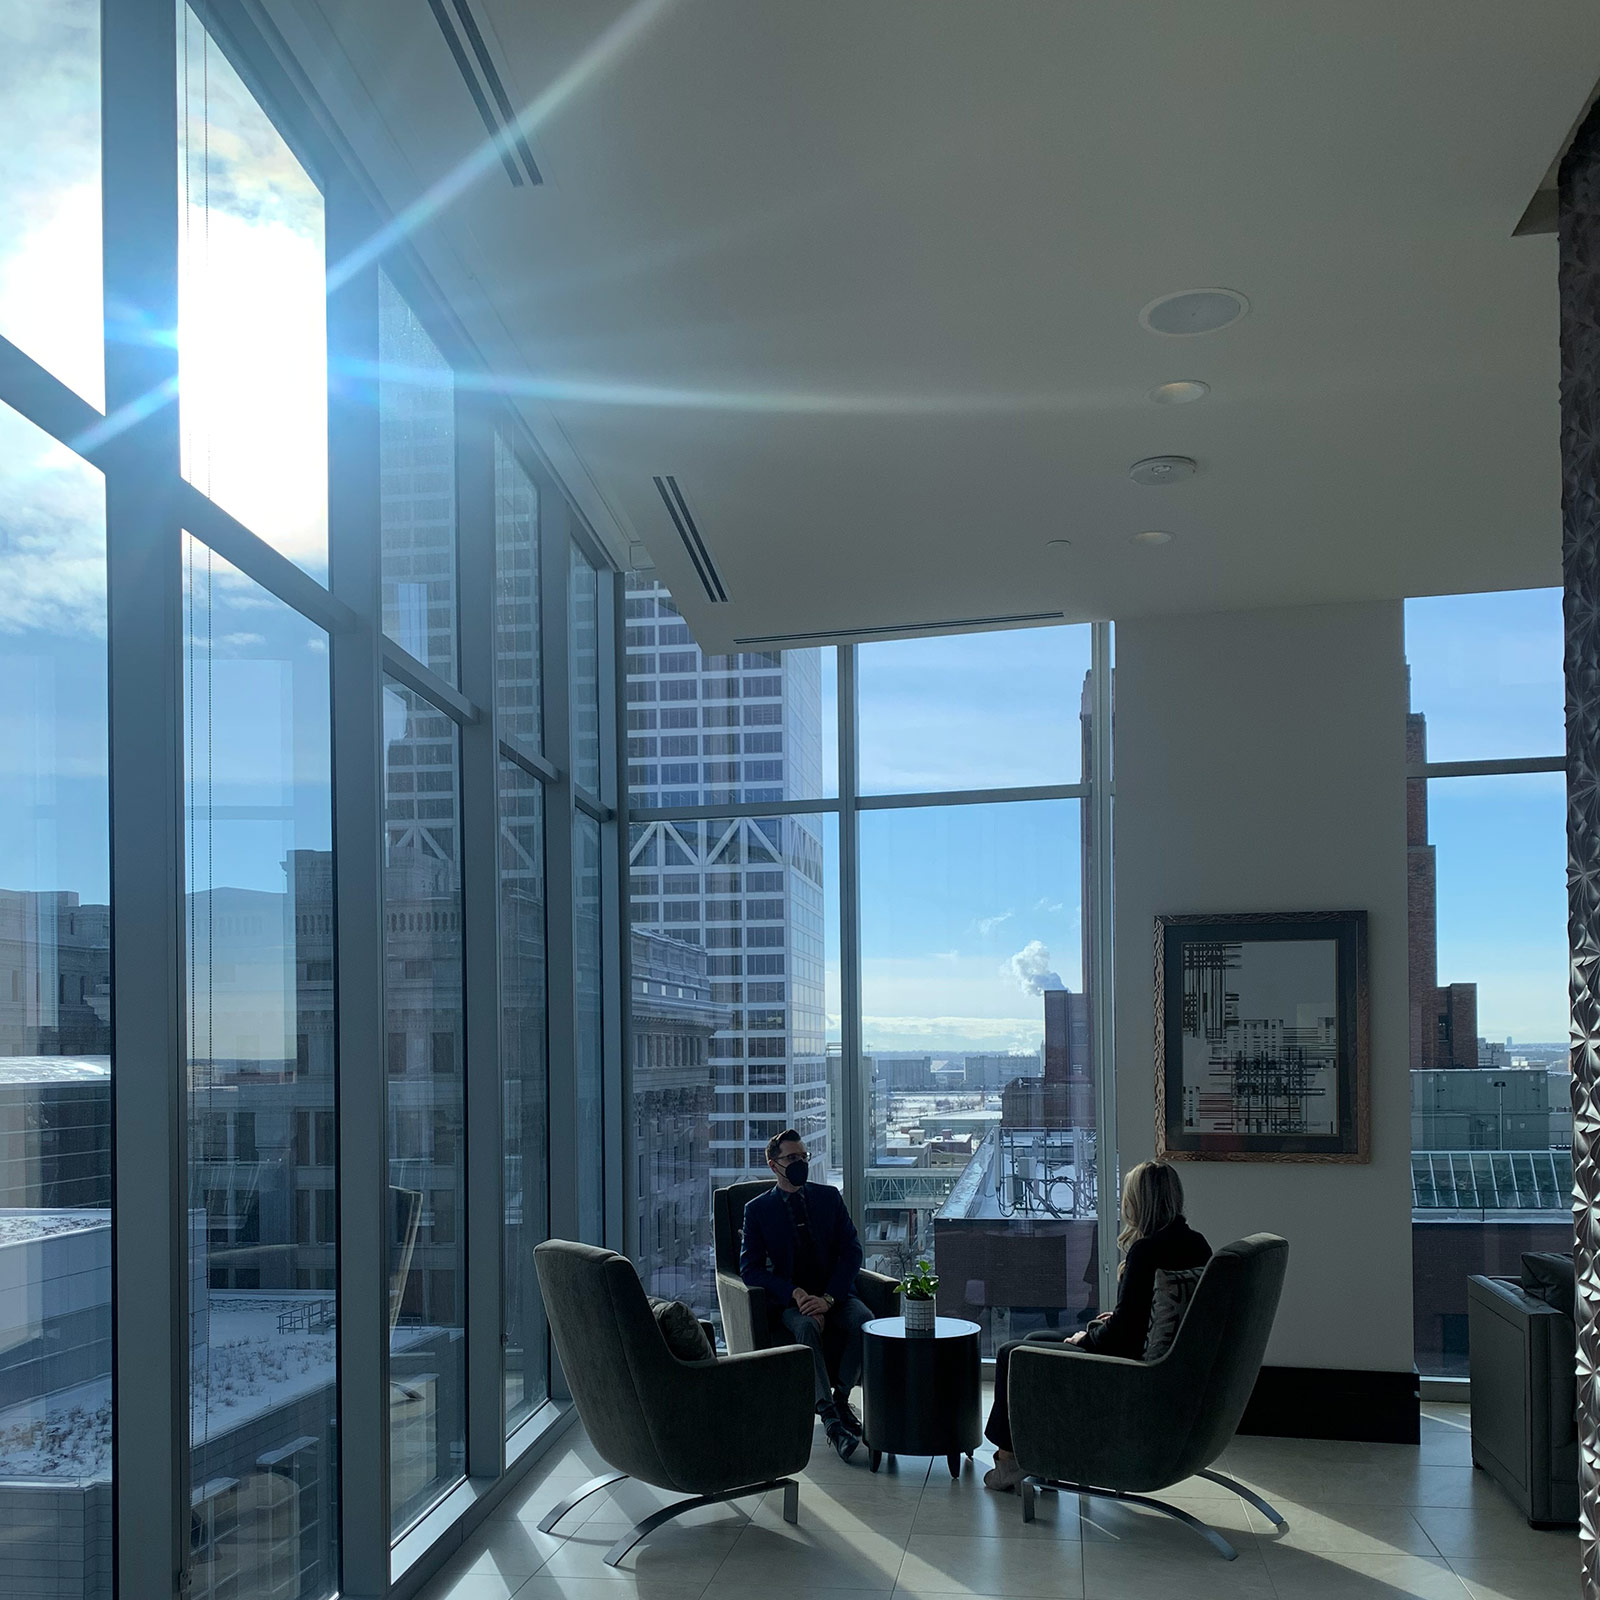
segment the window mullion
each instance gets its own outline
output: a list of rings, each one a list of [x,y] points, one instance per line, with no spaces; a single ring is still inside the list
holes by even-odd
[[[841,1110],[844,1120],[844,1181],[847,1206],[854,1217],[865,1220],[867,1145],[867,1083],[862,1061],[862,978],[860,960],[859,853],[859,758],[857,686],[858,650],[854,644],[838,646],[837,679],[839,823],[839,883],[841,1043]]]
[[[335,388],[329,399],[330,578],[333,592],[356,615],[357,627],[330,638],[333,691],[332,723],[337,799],[335,810],[338,1115],[341,1593],[374,1597],[387,1591],[390,1570],[388,1396],[389,1296],[387,1085],[384,1063],[383,796],[379,436],[373,394]],[[330,359],[349,363],[350,370],[377,370],[377,269],[368,268],[339,283],[327,300]],[[373,222],[352,184],[341,181],[328,185],[326,243],[331,265],[369,238]]]
[[[1113,824],[1113,678],[1112,625],[1103,621],[1092,625],[1092,704],[1087,798],[1081,803],[1089,808],[1086,880],[1081,887],[1089,965],[1090,1044],[1096,1085],[1097,1215],[1101,1305],[1115,1304],[1119,1211],[1114,1010],[1112,834]]]
[[[106,473],[110,771],[115,775],[111,821],[113,1056],[114,1549],[118,1591],[125,1596],[172,1593],[183,1583],[188,1557],[188,1237],[183,1002],[182,560],[174,494],[179,472],[176,340],[151,333],[177,329],[178,237],[176,14],[171,0],[127,0],[102,8],[102,167],[108,428],[97,457]]]
[[[540,543],[544,729],[544,752],[562,774],[561,781],[547,785],[545,796],[549,1098],[549,1226],[551,1237],[578,1238],[578,1094],[576,1070],[576,998],[573,834],[574,811],[568,611],[570,510],[559,496],[551,496],[543,509]],[[552,1381],[552,1395],[562,1393]]]

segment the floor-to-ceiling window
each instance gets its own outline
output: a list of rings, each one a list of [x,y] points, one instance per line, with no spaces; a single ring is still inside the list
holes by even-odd
[[[1086,792],[1092,731],[1091,629],[1076,626],[862,645],[858,650],[861,1076],[867,1099],[862,1222],[868,1265],[898,1277],[928,1259],[940,1278],[940,1312],[970,1318],[984,1327],[984,1351],[1036,1327],[1077,1327],[1100,1308],[1098,1218],[1101,1193],[1086,888],[1090,882]]]
[[[193,1594],[208,1596],[326,1595],[337,1589],[337,1267],[330,691],[326,634],[191,538],[185,541],[186,628],[184,674],[188,1094],[189,1314]]]
[[[0,728],[0,1423],[0,1515],[8,1584],[86,1600],[167,1591],[244,1600],[377,1592],[438,1555],[481,1501],[475,1485],[532,1456],[560,1416],[532,1253],[558,1215],[600,1241],[612,1222],[601,1114],[620,1050],[611,567],[403,239],[366,207],[369,193],[237,6],[130,4],[10,0],[0,13]],[[558,1026],[584,1064],[551,1078],[548,1031]],[[545,671],[558,658],[561,715],[546,717]],[[553,1177],[549,1128],[569,1130]],[[111,1239],[134,1194],[135,1229]]]
[[[1093,707],[1090,628],[1057,628],[793,651],[702,652],[667,589],[651,574],[633,573],[626,594],[626,756],[630,807],[632,1170],[636,1259],[650,1286],[716,1316],[710,1191],[767,1174],[765,1140],[792,1126],[810,1148],[813,1176],[846,1188],[871,1267],[898,1275],[927,1258],[941,1271],[941,1309],[978,1318],[990,1336],[1081,1318],[1099,1304],[1097,1099],[1085,906]]]
[[[101,474],[0,403],[0,822],[0,1261],[0,1520],[11,1565],[37,1574],[40,1587],[70,1583],[80,1569],[109,1582],[113,1429],[111,1344],[112,1326],[111,909],[109,904],[105,508]]]
[[[1407,729],[1408,924],[1415,1329],[1417,1367],[1427,1375],[1467,1375],[1466,1278],[1473,1273],[1517,1276],[1522,1252],[1572,1249],[1572,1134],[1567,1035],[1566,859],[1561,597],[1558,590],[1538,590],[1409,601],[1405,612],[1411,700]]]
[[[190,1407],[191,1593],[199,1597],[333,1594],[338,1586],[336,1082],[330,688],[328,634],[192,535],[183,543],[183,694]],[[316,578],[327,575],[327,463],[323,203],[321,192],[194,10],[184,6],[178,24],[178,358],[182,469],[188,481]]]
[[[495,712],[499,745],[501,1017],[505,1227],[503,1261],[504,1408],[507,1430],[515,1430],[548,1395],[545,1322],[530,1251],[548,1232],[547,1164],[548,1112],[544,784],[527,764],[544,750],[540,637],[540,492],[512,443],[499,431],[495,437]]]

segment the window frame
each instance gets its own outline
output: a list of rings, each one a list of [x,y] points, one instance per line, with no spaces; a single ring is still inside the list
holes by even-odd
[[[13,342],[0,337],[0,401],[96,467],[105,478],[111,674],[112,866],[115,1096],[113,1213],[143,1219],[115,1236],[112,1301],[114,1442],[114,1560],[120,1593],[166,1593],[189,1568],[187,1117],[183,942],[182,534],[186,531],[328,636],[333,680],[337,1173],[332,1199],[339,1251],[341,1591],[378,1594],[428,1576],[569,1419],[572,1410],[545,1348],[550,1398],[506,1438],[501,1346],[501,1158],[496,767],[504,757],[544,789],[546,897],[552,931],[571,924],[570,850],[553,849],[582,811],[602,823],[606,1094],[619,1094],[623,970],[618,899],[614,645],[621,638],[616,563],[583,522],[514,407],[487,392],[488,369],[415,254],[370,202],[371,186],[291,76],[243,0],[194,0],[193,10],[323,193],[330,280],[327,327],[329,357],[376,361],[377,272],[387,273],[463,382],[457,382],[457,537],[460,687],[452,686],[381,633],[376,416],[366,395],[329,392],[329,570],[324,585],[181,477],[175,343],[122,337],[106,341],[107,405],[99,410]],[[460,731],[468,1152],[466,1206],[455,1221],[468,1269],[466,1476],[396,1542],[387,1513],[387,1401],[381,1360],[388,1341],[384,1271],[387,1079],[383,1012],[381,680],[387,674],[429,702]],[[101,9],[105,300],[114,326],[177,326],[179,12],[163,0],[122,0]],[[598,572],[602,792],[577,792],[569,781],[568,728],[547,715],[540,749],[498,733],[493,713],[493,443],[499,433],[540,495],[541,640],[545,705],[565,700],[566,583],[548,581],[576,545]],[[567,992],[548,982],[550,1042],[571,1025],[571,936],[546,941],[551,957],[565,944]],[[552,1232],[570,1209],[571,1171],[544,1159]],[[619,1244],[621,1144],[607,1151],[606,1236]],[[555,1152],[574,1087],[550,1071],[551,1152]]]

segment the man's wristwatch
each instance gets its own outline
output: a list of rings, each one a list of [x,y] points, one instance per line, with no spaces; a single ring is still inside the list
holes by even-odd
[[[821,1298],[825,1301],[830,1310],[836,1303],[834,1296],[829,1293],[824,1293]]]

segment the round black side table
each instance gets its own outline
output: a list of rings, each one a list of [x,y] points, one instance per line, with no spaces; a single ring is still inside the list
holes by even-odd
[[[863,1441],[868,1448],[871,1470],[876,1472],[884,1455],[945,1456],[952,1477],[959,1477],[961,1454],[971,1454],[981,1441],[980,1325],[961,1319],[938,1317],[931,1333],[908,1333],[901,1317],[870,1320],[863,1329]]]

